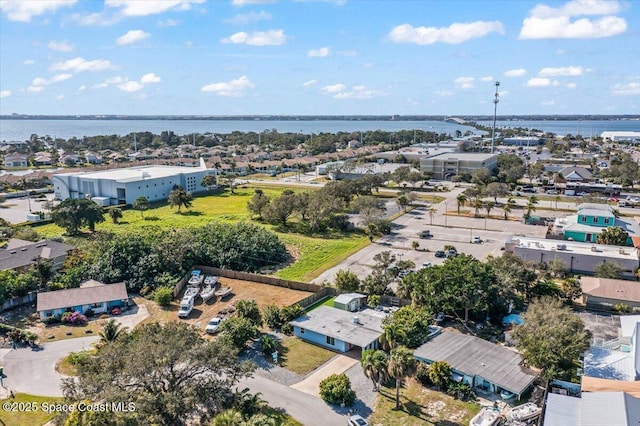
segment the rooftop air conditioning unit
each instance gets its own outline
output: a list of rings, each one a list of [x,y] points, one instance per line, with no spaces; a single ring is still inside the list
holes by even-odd
[[[353,323],[356,324],[360,324],[360,321],[358,316],[354,316],[353,319]]]

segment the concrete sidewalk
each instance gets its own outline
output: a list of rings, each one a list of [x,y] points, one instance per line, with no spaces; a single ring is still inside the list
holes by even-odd
[[[330,361],[300,382],[290,386],[292,388],[314,396],[319,397],[319,385],[321,381],[333,374],[338,374],[343,373],[358,362],[358,360],[346,355],[337,355]]]

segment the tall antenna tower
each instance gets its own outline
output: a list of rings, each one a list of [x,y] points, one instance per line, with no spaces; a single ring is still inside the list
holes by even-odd
[[[494,105],[494,110],[493,129],[492,134],[491,151],[492,155],[494,153],[495,143],[496,126],[497,110],[497,106],[499,102],[499,94],[498,89],[499,91],[500,82],[496,80],[495,85],[496,89],[495,90],[495,96],[493,101]]]

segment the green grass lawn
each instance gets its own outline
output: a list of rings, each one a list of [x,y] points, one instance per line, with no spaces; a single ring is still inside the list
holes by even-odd
[[[321,306],[326,306],[333,307],[333,302],[335,298],[335,296],[333,297],[327,296],[310,306],[306,308],[307,313],[308,312],[317,308]]]
[[[280,357],[280,365],[288,370],[301,375],[305,375],[323,364],[336,355],[336,353],[327,349],[306,342],[295,337],[288,337],[281,342]]]
[[[395,388],[383,387],[378,397],[373,414],[369,420],[369,424],[381,424],[387,426],[400,426],[455,425],[468,425],[470,420],[481,409],[478,403],[458,401],[444,393],[422,387],[416,380],[409,380],[401,390],[400,403],[400,410],[395,411]]]
[[[36,411],[13,411],[9,412],[0,408],[0,424],[8,426],[24,426],[22,425],[39,426],[45,424],[54,417],[55,413],[51,414],[43,411],[42,406],[43,403],[53,404],[62,401],[62,398],[46,397],[17,393],[13,399],[5,399],[0,402],[23,403],[34,404],[39,409]]]
[[[144,217],[136,210],[125,210],[119,224],[113,224],[107,215],[104,222],[96,226],[96,230],[117,233],[124,233],[149,227],[158,227],[162,229],[198,227],[203,226],[213,221],[219,221],[233,223],[241,221],[252,221],[246,205],[255,192],[256,187],[237,188],[234,194],[228,191],[221,194],[201,196],[194,199],[192,208],[179,214],[166,203],[158,203],[144,213]],[[282,278],[301,281],[308,281],[316,277],[326,270],[336,265],[352,254],[369,244],[368,238],[359,234],[331,234],[327,236],[307,236],[299,234],[279,232],[274,226],[257,221],[253,222],[275,232],[289,248],[296,260],[293,264],[284,268],[275,274]],[[48,238],[63,235],[64,230],[53,223],[35,228],[37,232]],[[274,197],[279,196],[286,188],[297,192],[303,191],[299,188],[271,187],[259,186],[267,196]]]

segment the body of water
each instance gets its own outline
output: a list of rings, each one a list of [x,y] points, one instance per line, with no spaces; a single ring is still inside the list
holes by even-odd
[[[495,125],[499,128],[523,128],[536,129],[545,132],[551,132],[561,136],[569,134],[575,135],[579,134],[584,137],[593,136],[598,136],[605,131],[640,131],[640,121],[628,120],[569,120],[565,121],[557,120],[538,120],[534,121],[497,121]],[[478,123],[486,126],[493,127],[493,121],[480,121]]]
[[[354,132],[380,130],[385,131],[418,130],[452,134],[457,130],[463,132],[476,130],[471,127],[440,121],[366,121],[344,120],[300,120],[280,121],[258,120],[20,120],[2,119],[0,123],[0,141],[17,141],[28,140],[32,134],[68,139],[72,137],[81,138],[85,136],[108,135],[125,135],[130,133],[148,131],[158,135],[163,131],[172,131],[178,135],[187,135],[193,133],[230,133],[234,131],[255,132],[276,129],[279,133],[296,132],[306,134],[325,132]]]
[[[163,131],[172,131],[178,135],[209,132],[218,133],[230,133],[234,131],[257,132],[275,129],[280,133],[295,132],[306,134],[325,132],[354,132],[380,130],[384,131],[419,130],[453,134],[457,129],[463,133],[469,130],[478,134],[482,133],[473,128],[443,121],[371,121],[339,120],[293,120],[285,121],[253,120],[20,120],[2,119],[0,123],[0,141],[19,141],[28,140],[32,134],[68,139],[72,137],[81,138],[85,136],[108,135],[125,135],[130,133],[148,131],[158,135]],[[496,126],[511,128],[519,127],[532,128],[561,135],[572,134],[580,134],[584,136],[598,136],[604,131],[640,131],[640,121],[603,120],[550,121],[498,121]],[[492,127],[492,121],[483,121],[479,123]]]

